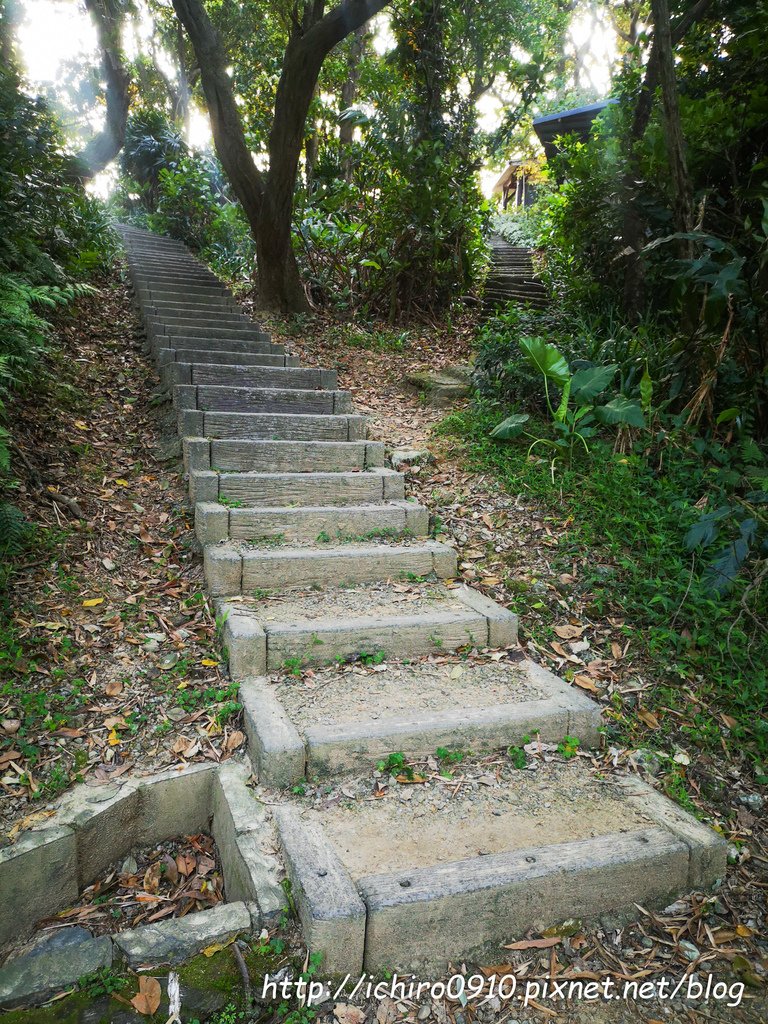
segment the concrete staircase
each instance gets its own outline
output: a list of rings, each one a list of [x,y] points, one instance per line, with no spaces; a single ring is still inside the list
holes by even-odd
[[[724,871],[724,842],[638,780],[596,782],[585,764],[537,763],[517,772],[502,755],[495,776],[467,777],[462,793],[476,793],[459,818],[449,816],[460,801],[443,800],[439,779],[421,790],[438,801],[420,809],[382,774],[372,801],[370,775],[377,759],[397,752],[424,761],[438,749],[496,751],[537,739],[545,751],[569,734],[586,747],[599,743],[599,706],[555,676],[519,656],[516,615],[456,581],[455,549],[428,538],[428,509],[405,498],[403,476],[385,467],[384,445],[366,439],[366,425],[331,370],[304,367],[239,311],[230,293],[181,243],[123,226],[130,278],[152,356],[175,405],[208,589],[214,598],[231,677],[239,682],[251,763],[270,805],[307,943],[324,954],[323,970],[442,969],[447,959],[499,962],[501,943],[572,917],[618,920],[641,905],[662,905],[683,890],[711,885]],[[343,787],[326,812],[302,804],[299,793],[306,777]],[[535,286],[524,258],[507,246],[506,277]],[[462,835],[480,837],[470,853],[458,840]],[[254,799],[253,830],[265,818]]]
[[[485,288],[484,299],[487,308],[492,309],[510,302],[514,302],[543,309],[549,301],[545,287],[537,277],[533,266],[531,249],[512,245],[499,236],[495,235],[490,239],[491,257],[491,265]]]

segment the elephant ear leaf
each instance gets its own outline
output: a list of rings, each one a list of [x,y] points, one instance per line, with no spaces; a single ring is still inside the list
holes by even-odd
[[[641,428],[645,426],[645,420],[641,406],[636,402],[629,399],[625,396],[619,395],[606,404],[595,409],[593,413],[600,423],[613,425],[618,424]]]
[[[570,378],[570,373],[567,362],[556,346],[546,342],[542,338],[530,337],[521,339],[520,346],[526,359],[548,379],[563,388]]]
[[[492,430],[490,436],[499,440],[509,440],[521,434],[525,423],[527,423],[530,418],[528,414],[513,414],[498,425]]]
[[[606,389],[612,381],[618,368],[618,364],[611,364],[606,366],[597,366],[584,368],[575,373],[572,380],[572,392],[576,401],[581,404],[590,402]]]

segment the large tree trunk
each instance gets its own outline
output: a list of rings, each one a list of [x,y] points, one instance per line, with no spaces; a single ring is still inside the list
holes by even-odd
[[[90,179],[106,167],[119,153],[124,145],[127,119],[130,102],[129,88],[130,77],[123,63],[120,41],[121,19],[112,14],[109,5],[103,0],[85,0],[85,5],[91,16],[96,30],[102,57],[102,67],[106,85],[106,123],[104,129],[90,140],[76,157],[77,173],[85,180]]]
[[[226,71],[226,54],[200,0],[173,0],[174,7],[189,35],[200,66],[203,89],[207,101],[217,154],[245,211],[257,246],[257,269],[260,298],[265,307],[287,312],[304,312],[310,308],[300,278],[291,243],[293,199],[307,116],[324,58],[344,38],[385,7],[390,0],[344,0],[325,15],[323,0],[305,3],[303,22],[295,21],[286,50],[276,96],[273,122],[269,139],[269,169],[265,177],[258,171],[245,139],[231,83]]]

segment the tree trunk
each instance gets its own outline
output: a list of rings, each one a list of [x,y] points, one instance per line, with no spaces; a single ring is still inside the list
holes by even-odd
[[[230,78],[226,73],[227,56],[201,0],[172,0],[176,14],[188,32],[200,67],[202,85],[209,111],[217,154],[243,207],[257,247],[257,269],[260,300],[268,308],[286,312],[304,312],[310,309],[300,278],[291,243],[293,199],[307,116],[324,58],[344,38],[385,7],[389,0],[344,0],[325,15],[323,0],[306,5],[304,22],[295,21],[286,50],[276,95],[274,117],[269,139],[269,170],[265,176],[257,168],[246,142]]]
[[[663,121],[670,171],[674,222],[677,232],[690,232],[693,225],[693,192],[686,159],[685,144],[680,113],[668,0],[651,0],[654,25],[654,38],[658,53],[659,78],[664,116]],[[692,243],[682,239],[679,247],[682,257],[690,257],[692,253]]]
[[[347,65],[347,76],[341,88],[340,97],[341,112],[353,107],[357,94],[360,77],[362,60],[364,56],[368,37],[368,28],[364,25],[357,29],[352,40]],[[350,120],[342,120],[339,127],[339,141],[341,149],[342,173],[345,180],[350,181],[352,173],[352,159],[350,150],[354,139],[354,123]]]
[[[112,14],[105,0],[85,0],[85,5],[94,23],[102,55],[102,68],[106,84],[106,123],[104,129],[87,143],[75,159],[79,175],[87,181],[105,168],[119,153],[124,145],[127,119],[130,102],[129,91],[130,77],[123,63],[120,45],[120,18]]]

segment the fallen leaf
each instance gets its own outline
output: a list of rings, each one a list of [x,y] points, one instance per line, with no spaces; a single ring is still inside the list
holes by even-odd
[[[560,639],[572,640],[581,637],[584,631],[585,626],[570,625],[554,626],[554,631]]]
[[[226,941],[209,945],[202,950],[203,955],[207,957],[211,957],[222,950],[226,948],[235,940],[235,936]]]
[[[116,746],[120,744],[121,740],[116,728],[113,727],[108,736],[108,742],[110,746]]]
[[[147,1016],[153,1016],[159,1007],[161,999],[161,987],[159,981],[154,978],[146,976],[140,976],[139,981],[139,992],[135,995],[131,1001],[131,1005],[140,1013]]]
[[[574,675],[573,683],[581,688],[593,693],[597,693],[599,692],[597,687],[588,675],[580,674]]]
[[[210,658],[204,658],[201,662],[202,665],[206,667],[217,667],[219,664],[219,662]]]
[[[123,690],[123,683],[118,680],[113,680],[105,685],[105,693],[109,696],[118,696]]]
[[[549,948],[562,943],[562,938],[558,936],[553,936],[547,938],[524,940],[505,945],[501,948],[516,950],[539,949]]]
[[[12,735],[18,732],[21,726],[21,721],[17,719],[3,719],[0,723],[0,728],[8,735]]]
[[[334,1018],[341,1024],[362,1024],[365,1020],[365,1014],[362,1009],[352,1004],[343,1003],[339,1003],[334,1006]]]
[[[235,730],[228,736],[224,744],[224,749],[230,752],[241,746],[245,739],[244,735],[240,730]]]
[[[659,727],[659,722],[656,716],[651,712],[646,709],[639,709],[637,713],[642,722],[650,728],[655,729]]]
[[[102,597],[84,600],[82,603],[82,607],[94,607],[99,605],[104,602],[105,599]]]
[[[143,878],[143,887],[146,893],[155,894],[158,892],[160,883],[163,873],[162,862],[158,861],[148,867]]]

